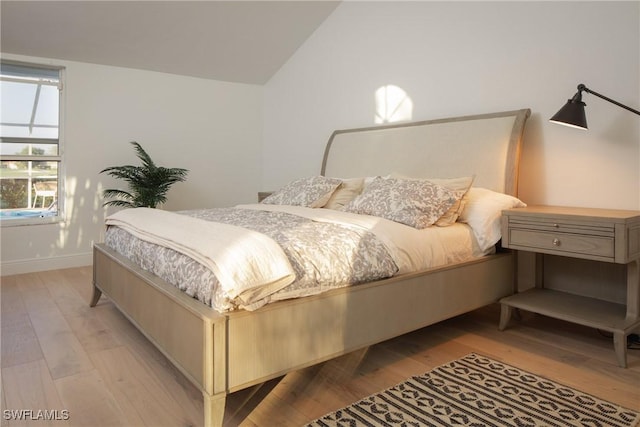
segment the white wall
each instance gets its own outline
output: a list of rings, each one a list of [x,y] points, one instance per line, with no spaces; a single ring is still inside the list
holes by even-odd
[[[2,55],[6,58],[38,63],[48,63],[67,67],[64,94],[66,98],[64,149],[66,172],[66,221],[55,224],[1,228],[2,275],[91,264],[91,244],[102,239],[105,210],[102,206],[101,189],[125,186],[99,171],[108,166],[138,163],[129,141],[138,141],[158,164],[167,167],[184,167],[190,171],[186,182],[176,184],[169,192],[166,209],[183,209],[227,206],[255,201],[261,178],[262,87],[90,64],[10,55]]]
[[[640,117],[590,95],[584,95],[590,130],[585,132],[550,124],[547,120],[574,94],[579,83],[630,106],[640,109],[640,2],[361,2],[342,3],[326,21],[265,86],[263,169],[263,189],[274,189],[294,178],[319,173],[324,145],[333,129],[374,125],[374,92],[381,86],[392,84],[403,88],[413,101],[413,119],[417,120],[516,109],[528,107],[534,111],[528,127],[521,168],[520,197],[530,203],[640,209]]]

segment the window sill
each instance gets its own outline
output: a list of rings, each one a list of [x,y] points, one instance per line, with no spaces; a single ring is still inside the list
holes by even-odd
[[[49,217],[35,217],[15,219],[0,219],[0,228],[5,228],[21,226],[29,226],[44,225],[60,223],[64,221],[64,218],[61,216],[53,216]]]

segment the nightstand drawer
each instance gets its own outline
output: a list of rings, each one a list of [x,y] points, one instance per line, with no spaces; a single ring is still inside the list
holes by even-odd
[[[524,229],[534,231],[546,232],[557,233],[555,232],[577,234],[581,235],[613,237],[615,232],[615,227],[611,224],[605,224],[593,220],[589,221],[584,220],[580,221],[563,219],[564,218],[522,218],[515,216],[510,216],[508,222],[511,229]]]
[[[525,249],[546,251],[551,253],[599,256],[603,257],[614,258],[615,254],[613,237],[609,237],[593,235],[545,232],[517,229],[509,229],[509,246]]]

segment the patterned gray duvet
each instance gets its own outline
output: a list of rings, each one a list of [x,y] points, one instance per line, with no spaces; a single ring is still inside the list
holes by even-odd
[[[296,279],[293,283],[244,309],[254,309],[273,301],[316,294],[332,289],[393,276],[399,269],[384,243],[373,233],[363,228],[349,225],[315,221],[289,213],[236,208],[222,208],[179,212],[182,214],[208,221],[213,221],[243,227],[267,235],[281,246],[296,274]],[[239,309],[238,304],[224,294],[213,272],[194,260],[174,250],[141,240],[117,227],[109,226],[105,238],[105,244],[146,270],[158,276],[193,297],[221,312]]]

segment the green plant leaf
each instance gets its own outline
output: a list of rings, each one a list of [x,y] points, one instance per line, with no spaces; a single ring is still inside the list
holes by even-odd
[[[128,185],[129,191],[114,189],[107,189],[103,191],[103,197],[110,200],[104,203],[105,206],[144,207],[154,208],[167,200],[166,194],[174,183],[184,181],[188,173],[188,169],[158,167],[138,142],[132,141],[137,157],[141,160],[142,166],[127,165],[107,167],[100,172],[125,181]]]

